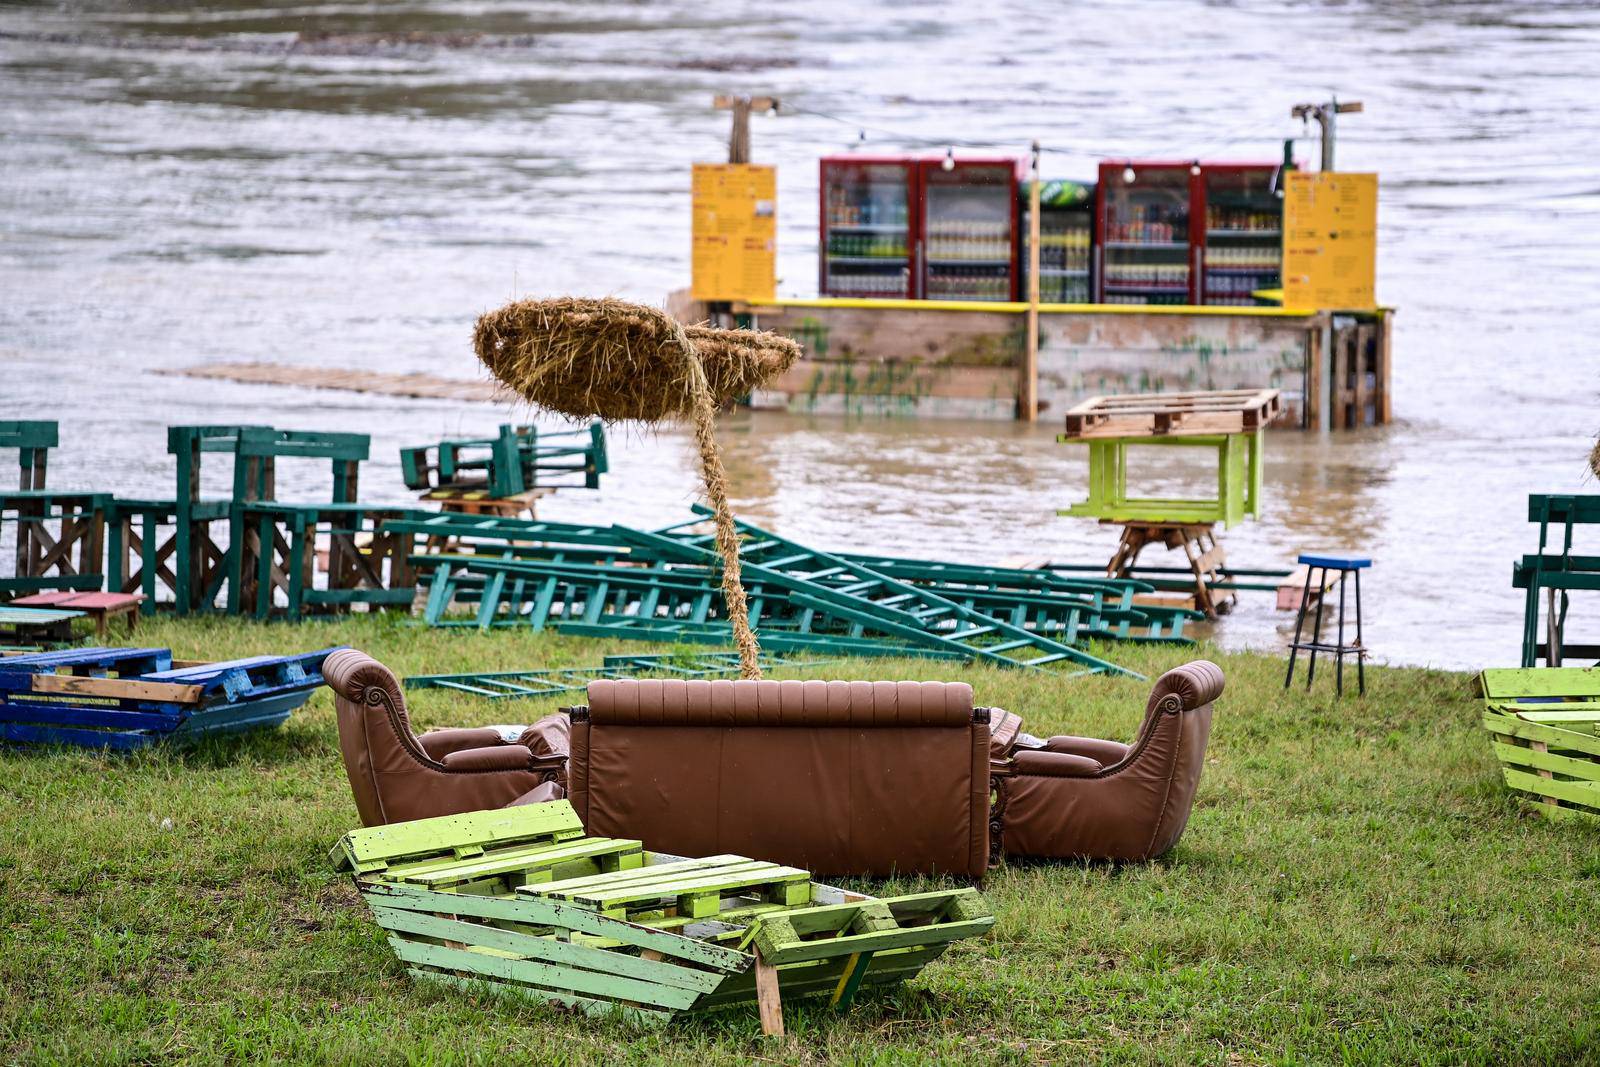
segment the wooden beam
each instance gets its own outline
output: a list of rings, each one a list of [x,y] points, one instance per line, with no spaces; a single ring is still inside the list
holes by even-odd
[[[201,685],[45,674],[32,677],[32,692],[108,698],[131,699],[186,703],[196,703],[205,687]]]

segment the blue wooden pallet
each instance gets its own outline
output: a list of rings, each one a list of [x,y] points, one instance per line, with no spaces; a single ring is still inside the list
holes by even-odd
[[[333,648],[284,656],[267,656],[176,666],[169,648],[80,648],[0,659],[0,740],[28,744],[58,744],[129,751],[164,741],[187,744],[205,736],[277,727],[323,683],[321,665]]]

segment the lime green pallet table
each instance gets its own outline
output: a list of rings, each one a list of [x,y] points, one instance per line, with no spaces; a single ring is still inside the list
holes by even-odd
[[[349,868],[397,956],[415,977],[462,988],[483,987],[534,998],[593,1015],[616,1015],[653,1025],[681,1014],[755,1004],[765,1032],[782,1033],[781,997],[828,995],[835,1007],[845,1008],[864,986],[890,986],[913,976],[957,939],[983,934],[996,920],[981,893],[969,888],[878,899],[816,883],[801,869],[729,855],[690,859],[645,851],[637,840],[587,838],[571,804],[561,801],[354,830],[332,852],[336,865]]]
[[[1485,704],[1484,720],[1509,787],[1527,796],[1537,810],[1554,820],[1575,818],[1600,823],[1600,669],[1590,668],[1485,669],[1479,677]]]
[[[1092,518],[1125,527],[1118,548],[1107,567],[1107,577],[1128,578],[1143,548],[1153,544],[1183,550],[1194,579],[1194,606],[1212,618],[1229,609],[1236,600],[1222,548],[1216,541],[1214,528],[1219,522],[1226,529],[1260,513],[1263,479],[1263,431],[1281,410],[1279,392],[1270,389],[1092,397],[1068,411],[1059,443],[1084,443],[1089,449],[1089,498],[1057,512],[1063,516]],[[1215,450],[1217,491],[1215,497],[1187,498],[1137,496],[1130,489],[1130,449],[1140,447]]]

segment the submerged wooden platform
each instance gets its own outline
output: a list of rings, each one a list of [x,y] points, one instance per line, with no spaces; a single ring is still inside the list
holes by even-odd
[[[411,398],[460,400],[490,402],[514,400],[515,396],[495,382],[444,378],[421,374],[392,374],[348,369],[296,366],[264,362],[224,362],[155,372],[166,375],[254,384],[277,385],[353,392]]]

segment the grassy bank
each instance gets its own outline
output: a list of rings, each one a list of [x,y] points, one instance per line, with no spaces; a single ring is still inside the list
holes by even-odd
[[[328,866],[327,848],[357,821],[339,758],[331,702],[323,690],[279,732],[209,743],[195,751],[106,758],[75,751],[0,752],[0,1061],[292,1060],[355,1062],[709,1062],[746,1058],[883,1063],[961,1060],[1031,1063],[1098,1059],[1177,1062],[1348,1061],[1366,1062],[1593,1061],[1600,1053],[1600,831],[1525,815],[1503,790],[1463,674],[1375,669],[1367,697],[1334,703],[1330,689],[1284,695],[1280,659],[1199,650],[1227,671],[1198,806],[1180,846],[1160,863],[1123,869],[1082,865],[997,869],[985,885],[1000,918],[990,938],[960,943],[899,994],[871,999],[841,1018],[809,1005],[790,1006],[786,1042],[763,1042],[752,1010],[642,1033],[521,1004],[418,986],[403,974],[352,888]],[[544,636],[443,634],[361,619],[296,627],[168,621],[140,629],[141,644],[169,645],[183,658],[217,658],[351,643],[407,673],[596,662],[607,646]],[[843,663],[824,668],[826,676],[965,678],[983,701],[1021,711],[1035,734],[1070,732],[1129,738],[1138,724],[1149,683],[1097,678],[1071,681],[918,662]],[[412,695],[418,727],[529,720],[563,701],[488,704],[428,690]],[[1118,649],[1118,658],[1154,675],[1188,657],[1185,649]]]

